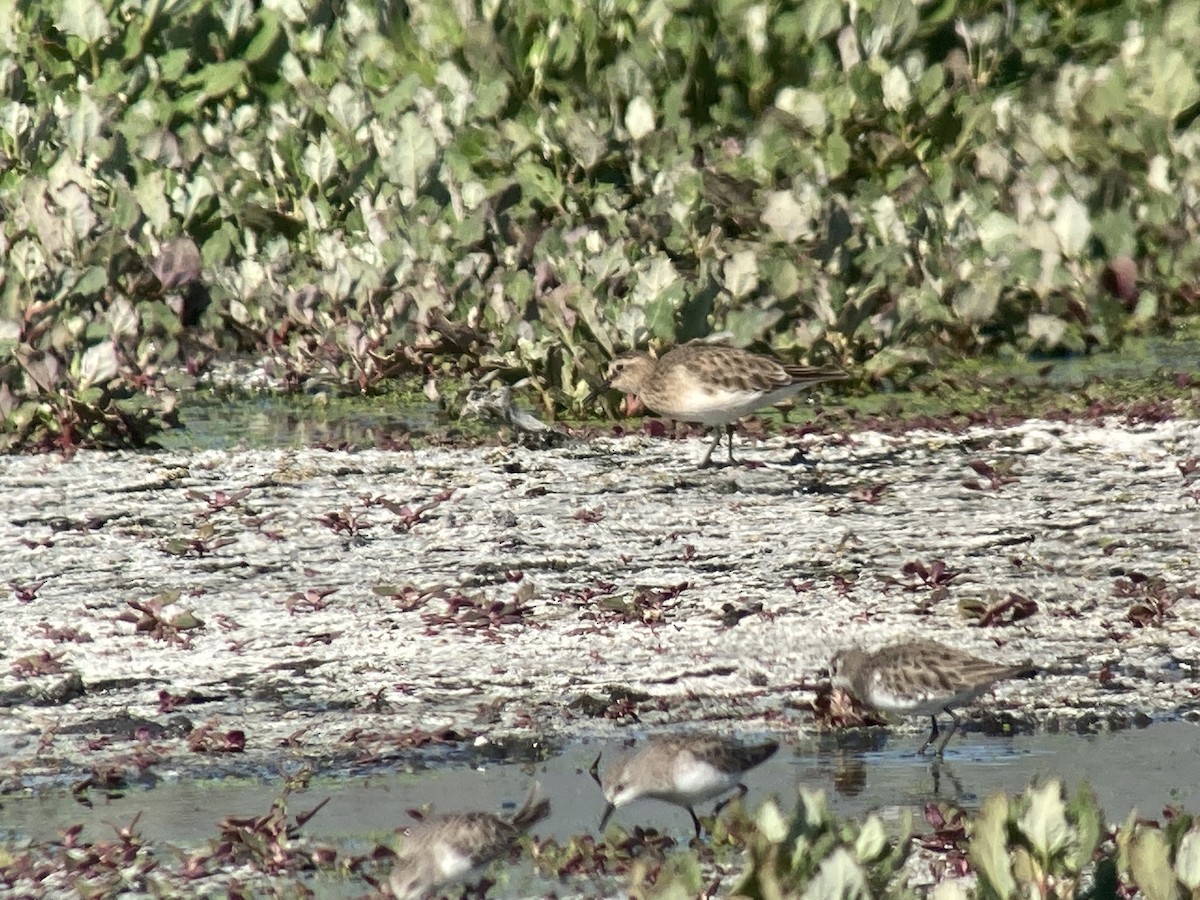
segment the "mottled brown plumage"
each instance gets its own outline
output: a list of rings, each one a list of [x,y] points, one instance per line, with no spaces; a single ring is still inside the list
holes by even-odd
[[[878,710],[906,715],[930,715],[932,722],[931,733],[918,753],[923,754],[939,736],[937,714],[944,711],[951,716],[952,726],[937,748],[936,755],[940,757],[960,722],[952,707],[969,704],[998,681],[1031,675],[1037,671],[1029,660],[1016,665],[991,662],[932,641],[917,640],[894,644],[873,652],[851,649],[836,653],[830,665],[830,678],[833,686],[849,691],[862,702]]]
[[[654,412],[679,421],[699,423],[716,429],[715,439],[701,462],[701,468],[707,467],[725,429],[729,439],[729,461],[734,462],[732,447],[733,422],[758,409],[779,402],[810,386],[848,377],[844,371],[831,367],[810,367],[785,364],[775,358],[724,345],[695,342],[677,346],[658,359],[643,353],[630,354],[614,359],[608,368],[606,386],[635,395]]]
[[[550,814],[550,801],[539,798],[534,784],[520,810],[509,820],[487,812],[450,813],[433,816],[414,826],[403,840],[388,884],[392,892],[400,900],[414,900],[432,895],[439,888],[472,878],[491,862],[507,853],[524,831]]]

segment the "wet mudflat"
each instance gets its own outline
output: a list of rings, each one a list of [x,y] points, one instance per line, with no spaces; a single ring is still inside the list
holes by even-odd
[[[877,728],[846,738],[801,739],[785,744],[780,753],[747,775],[746,807],[752,811],[767,796],[789,811],[800,787],[824,791],[837,814],[849,816],[875,811],[891,821],[910,813],[919,826],[926,803],[949,803],[974,811],[993,792],[1019,793],[1033,777],[1063,777],[1071,791],[1086,781],[1111,821],[1124,820],[1132,810],[1154,818],[1167,806],[1200,809],[1200,729],[1189,723],[1178,722],[1088,736],[1040,734],[997,737],[971,733],[956,741],[940,764],[914,756],[912,735],[896,736]],[[596,831],[604,800],[586,771],[599,752],[609,761],[623,750],[623,741],[575,742],[547,758],[475,766],[450,764],[431,769],[382,769],[370,775],[317,778],[287,799],[292,815],[328,801],[303,829],[308,841],[333,845],[347,853],[364,853],[377,843],[390,843],[397,829],[413,821],[405,811],[433,807],[438,810],[481,809],[512,812],[532,779],[555,801],[551,817],[535,829],[539,838],[563,841]],[[260,816],[281,793],[281,778],[164,781],[154,788],[90,794],[91,808],[61,790],[7,798],[0,812],[0,839],[54,841],[68,825],[81,824],[80,840],[101,841],[135,817],[144,834],[154,835],[161,852],[168,846],[193,847],[215,839],[220,818]],[[638,827],[661,830],[684,848],[692,834],[685,811],[653,801],[640,801],[617,812],[612,827],[628,830]],[[602,884],[546,879],[526,865],[507,872],[499,896],[554,890],[564,896],[603,896]],[[315,883],[323,892],[359,896],[362,883],[337,879]],[[710,803],[698,809],[707,816]]]
[[[550,450],[513,447],[346,452],[311,449],[235,449],[0,460],[0,546],[10,587],[2,645],[0,748],[4,827],[33,837],[100,813],[115,823],[135,804],[181,842],[211,834],[213,822],[247,804],[258,815],[281,790],[281,776],[309,770],[317,786],[290,799],[296,810],[334,796],[308,828],[367,844],[405,823],[404,809],[436,798],[441,809],[518,802],[535,775],[555,803],[552,834],[594,829],[601,802],[584,769],[594,751],[644,731],[691,727],[782,738],[787,750],[749,781],[756,792],[793,796],[796,784],[826,785],[847,811],[913,804],[933,794],[933,770],[909,757],[927,723],[898,721],[882,748],[852,751],[877,733],[830,735],[811,713],[818,671],[836,647],[924,635],[997,660],[1032,659],[1046,670],[1034,680],[1001,686],[969,715],[973,731],[938,775],[938,793],[966,803],[1056,769],[1114,787],[1110,816],[1131,805],[1190,802],[1178,764],[1139,782],[1092,774],[1086,747],[1127,747],[1125,761],[1147,748],[1195,755],[1190,722],[1200,716],[1197,482],[1200,432],[1195,421],[1143,422],[1115,419],[1096,425],[1031,420],[1014,427],[777,438],[740,447],[747,467],[696,472],[703,440],[567,440]],[[647,803],[621,810],[617,823],[675,827],[676,810]],[[205,779],[237,777],[234,792]],[[73,785],[95,810],[68,799]]]
[[[5,509],[0,542],[11,584],[0,687],[9,710],[0,731],[5,779],[26,782],[141,757],[138,770],[152,777],[163,760],[184,771],[271,771],[287,759],[334,771],[358,761],[397,758],[432,741],[464,746],[479,737],[556,741],[617,735],[628,727],[690,723],[814,734],[809,688],[834,647],[922,634],[997,659],[1031,658],[1052,673],[999,690],[1004,728],[1085,731],[1128,725],[1140,716],[1191,716],[1198,703],[1197,499],[1180,467],[1200,454],[1195,422],[1095,426],[1031,421],[1010,429],[808,438],[803,465],[785,465],[793,450],[777,439],[744,450],[753,467],[696,472],[701,441],[599,440],[544,451],[519,448],[357,453],[261,450],[8,459],[0,470]]]

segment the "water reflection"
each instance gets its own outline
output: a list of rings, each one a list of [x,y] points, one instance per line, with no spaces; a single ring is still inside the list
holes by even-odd
[[[1084,778],[1094,787],[1102,807],[1112,821],[1122,819],[1134,808],[1153,816],[1169,804],[1200,812],[1200,729],[1186,722],[1158,723],[1145,729],[1087,736],[1046,734],[994,737],[971,731],[955,739],[941,764],[915,755],[913,732],[895,734],[878,727],[788,743],[783,735],[742,734],[739,740],[781,739],[778,753],[745,774],[746,807],[751,810],[772,796],[786,813],[794,807],[799,786],[826,791],[835,814],[850,816],[872,811],[923,813],[926,804],[948,802],[973,810],[994,791],[1016,793],[1036,777],[1061,776],[1072,790]],[[518,800],[531,777],[537,780],[554,807],[550,818],[539,826],[539,834],[563,840],[595,832],[606,802],[587,771],[598,753],[614,760],[628,748],[622,739],[565,744],[481,745],[478,752],[450,757],[434,755],[394,760],[356,777],[315,778],[289,801],[297,809],[309,808],[328,796],[330,801],[304,830],[320,840],[359,843],[408,823],[402,811],[432,805],[438,813],[470,809],[498,811]],[[204,782],[162,780],[152,789],[135,788],[116,793],[91,792],[92,810],[78,804],[67,787],[30,797],[9,794],[0,808],[0,836],[53,840],[62,829],[79,822],[90,840],[110,838],[112,822],[127,822],[140,811],[142,831],[185,846],[213,838],[217,821],[226,816],[262,814],[282,791],[283,776],[271,779],[247,779]],[[686,816],[667,804],[646,801],[622,812],[621,826],[652,828],[685,841],[693,830]]]

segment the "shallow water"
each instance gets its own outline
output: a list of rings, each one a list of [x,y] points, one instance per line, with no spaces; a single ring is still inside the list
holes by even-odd
[[[198,395],[185,395],[180,406],[180,419],[184,427],[164,433],[158,440],[168,450],[217,450],[241,447],[266,448],[293,448],[347,444],[373,446],[391,437],[398,438],[410,432],[426,430],[437,421],[437,410],[430,404],[400,405],[383,401],[363,406],[340,405],[328,410],[308,403],[300,404],[284,396],[267,396],[245,400],[216,400]]]
[[[774,757],[746,777],[750,809],[773,794],[784,808],[792,807],[798,786],[824,790],[837,814],[852,815],[875,809],[890,820],[910,808],[919,814],[926,802],[946,800],[973,810],[994,792],[1016,793],[1036,777],[1065,776],[1072,791],[1083,780],[1090,784],[1110,822],[1123,820],[1132,809],[1154,818],[1168,805],[1200,811],[1200,726],[1170,721],[1137,730],[1087,736],[1045,734],[997,737],[971,733],[957,737],[940,765],[914,755],[921,738],[911,733],[891,734],[882,729],[831,739],[784,744]],[[438,811],[473,809],[511,812],[521,802],[532,779],[552,801],[553,813],[535,832],[563,839],[595,831],[605,803],[587,770],[599,752],[609,761],[623,751],[621,743],[580,743],[541,763],[502,763],[475,769],[451,766],[413,771],[384,771],[367,777],[315,779],[307,790],[293,794],[287,803],[291,816],[308,810],[327,797],[331,800],[302,830],[307,836],[361,852],[411,822],[405,812],[432,803]],[[83,823],[85,840],[110,839],[113,825],[125,825],[140,811],[138,827],[146,838],[187,847],[217,836],[216,823],[225,816],[264,815],[281,789],[281,781],[228,780],[163,782],[151,790],[130,790],[108,799],[98,790],[89,792],[95,808],[82,807],[67,791],[48,791],[36,796],[7,795],[0,810],[0,837],[52,840],[68,825]],[[611,820],[622,828],[655,827],[684,842],[692,829],[686,811],[658,802],[642,801],[619,810]]]
[[[432,402],[400,403],[388,396],[360,401],[337,401],[325,408],[307,398],[293,399],[283,395],[266,395],[253,399],[223,400],[201,393],[183,396],[179,412],[184,428],[164,434],[159,440],[167,449],[291,448],[340,445],[373,446],[412,432],[421,433],[437,425],[451,424]],[[1062,390],[1076,388],[1096,379],[1115,380],[1146,377],[1160,371],[1193,373],[1200,350],[1200,340],[1184,335],[1174,337],[1159,336],[1127,339],[1119,351],[1015,360],[1005,366],[1006,372],[1021,382],[1033,384],[1043,381],[1040,371],[1049,366],[1044,382]]]

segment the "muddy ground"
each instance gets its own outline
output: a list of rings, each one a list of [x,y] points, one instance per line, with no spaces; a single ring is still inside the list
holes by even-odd
[[[808,709],[818,670],[838,646],[920,634],[1000,660],[1031,658],[1049,673],[1000,689],[976,716],[989,728],[1095,731],[1162,717],[1200,717],[1200,504],[1196,474],[1200,429],[1195,421],[1095,426],[1030,421],[1014,428],[806,437],[803,462],[792,460],[797,442],[779,438],[739,448],[751,466],[696,472],[703,443],[640,438],[571,441],[548,451],[518,447],[357,452],[258,450],[0,459],[0,545],[5,591],[0,639],[0,786],[8,788],[112,766],[145,776],[288,770],[305,763],[334,772],[415,755],[420,747],[503,754],[511,742],[554,742],[676,723],[704,722],[714,729],[810,734],[818,727]]]

